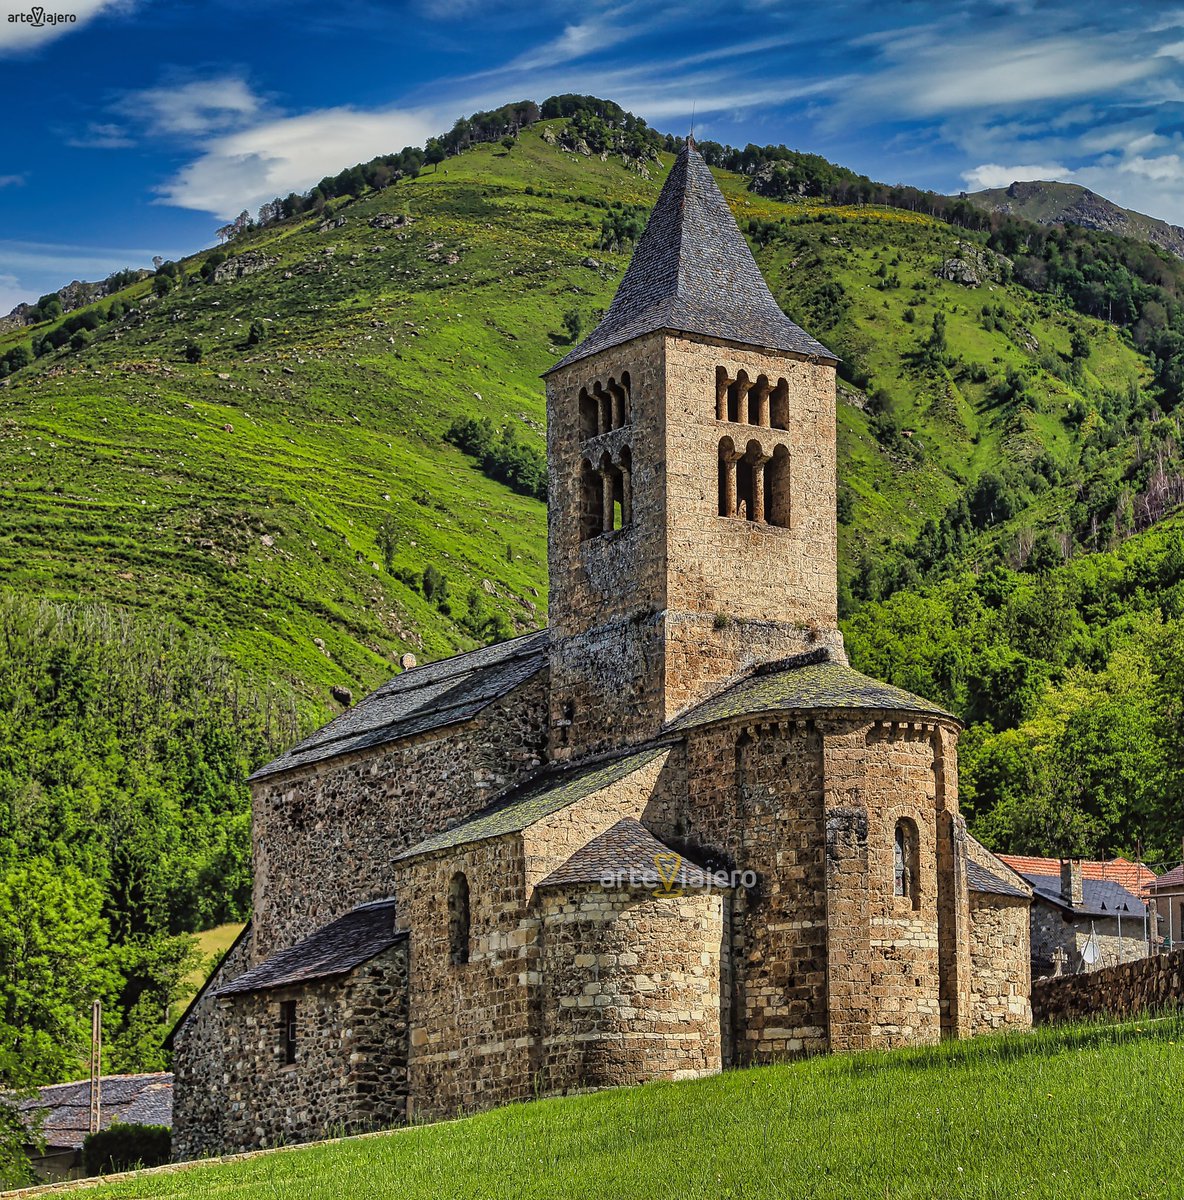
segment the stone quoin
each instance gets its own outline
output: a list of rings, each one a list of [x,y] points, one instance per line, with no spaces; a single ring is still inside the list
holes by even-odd
[[[401,674],[253,776],[254,918],[173,1032],[175,1154],[188,1158],[442,1117],[542,1095],[692,1076],[804,1054],[923,1043],[1029,1021],[1028,885],[969,837],[958,809],[957,721],[937,706],[850,668],[837,622],[835,356],[781,313],[704,160],[690,144],[678,155],[611,307],[595,331],[547,373],[549,628]]]

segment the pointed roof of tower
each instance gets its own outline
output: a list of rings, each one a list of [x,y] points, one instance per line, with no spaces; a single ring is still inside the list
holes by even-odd
[[[550,371],[651,332],[667,329],[838,361],[837,356],[786,317],[774,299],[703,157],[687,142],[672,167],[609,310],[593,333],[559,362]]]

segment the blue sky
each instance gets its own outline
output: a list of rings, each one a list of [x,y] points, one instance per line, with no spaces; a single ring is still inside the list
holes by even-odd
[[[1082,183],[1124,204],[1184,224],[1184,6],[1027,0],[829,0],[725,0],[664,6],[651,0],[586,0],[582,3],[433,0],[386,4],[357,0],[45,0],[45,11],[75,18],[39,28],[9,17],[31,11],[21,0],[0,0],[0,312],[75,278],[98,278],[123,265],[146,265],[154,254],[174,257],[212,243],[215,228],[237,212],[379,153],[418,143],[474,109],[570,90],[613,98],[663,131],[686,132],[694,104],[698,134],[735,144],[777,142],[819,153],[878,179],[950,191],[1005,184],[1016,178],[1062,178]]]

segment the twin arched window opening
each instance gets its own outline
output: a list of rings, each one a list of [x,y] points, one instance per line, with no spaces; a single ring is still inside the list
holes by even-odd
[[[585,441],[591,438],[631,424],[632,417],[631,400],[631,380],[628,372],[623,372],[619,382],[611,376],[603,386],[599,381],[592,383],[591,388],[582,388],[579,395],[580,439]]]
[[[631,449],[627,446],[622,446],[615,461],[606,449],[595,466],[587,458],[581,462],[581,542],[624,528],[632,523],[633,511]]]
[[[769,428],[789,429],[789,392],[787,380],[780,378],[773,385],[764,373],[752,381],[745,370],[740,370],[735,378],[730,378],[725,368],[719,365],[716,370],[716,415],[718,420]]]
[[[787,446],[776,444],[768,454],[760,442],[751,439],[741,451],[730,436],[719,442],[718,465],[718,511],[720,516],[735,518],[786,528],[790,527],[791,512],[790,495],[790,458]]]
[[[920,908],[919,869],[919,842],[917,826],[911,819],[903,818],[896,822],[894,837],[894,896],[909,899],[914,909]]]
[[[470,942],[470,893],[467,878],[463,873],[459,872],[452,876],[449,886],[447,900],[449,949],[449,962],[453,965],[462,965],[469,962]]]

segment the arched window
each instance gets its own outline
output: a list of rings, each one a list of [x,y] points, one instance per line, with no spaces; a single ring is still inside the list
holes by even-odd
[[[761,374],[748,392],[748,423],[755,426],[768,427],[770,423],[770,385],[766,376]]]
[[[718,463],[718,515],[725,517],[735,516],[737,477],[736,465],[737,455],[731,437],[725,437],[719,442]]]
[[[468,882],[464,873],[458,872],[452,877],[448,891],[448,901],[449,962],[454,965],[461,965],[469,962],[470,925],[470,895]]]
[[[780,378],[776,386],[771,392],[769,401],[770,413],[770,422],[773,428],[789,429],[789,396],[788,383],[784,378]]]
[[[603,514],[602,532],[607,533],[621,527],[623,491],[621,472],[607,451],[602,456],[600,467],[600,475],[602,480]]]
[[[607,386],[612,399],[613,421],[613,429],[622,428],[627,422],[627,403],[625,389],[617,384],[615,380],[610,378]]]
[[[597,402],[584,387],[579,393],[579,416],[581,441],[596,436],[598,429],[598,415]]]
[[[746,420],[747,412],[747,396],[752,385],[746,372],[741,369],[736,379],[728,388],[728,421],[742,423]]]
[[[581,464],[580,508],[580,540],[585,541],[598,536],[604,529],[603,484],[599,473],[586,458]]]
[[[626,371],[621,374],[620,385],[624,393],[624,417],[625,423],[632,423],[631,378],[630,373]]]
[[[716,415],[718,420],[723,421],[728,419],[729,391],[730,382],[725,368],[717,365],[716,372]]]
[[[911,901],[912,906],[915,910],[920,907],[919,880],[919,853],[917,828],[914,822],[907,818],[901,818],[896,824],[894,838],[894,895]]]
[[[631,525],[633,516],[632,469],[631,450],[629,446],[624,446],[621,451],[619,476],[621,491],[620,499],[621,513],[621,528]]]
[[[765,516],[769,524],[785,528],[790,528],[790,460],[788,448],[783,445],[778,445],[774,449],[772,458],[766,466],[764,474],[765,498]]]
[[[599,433],[605,433],[613,430],[613,399],[610,393],[604,390],[598,382],[594,386],[594,393],[599,405]]]

